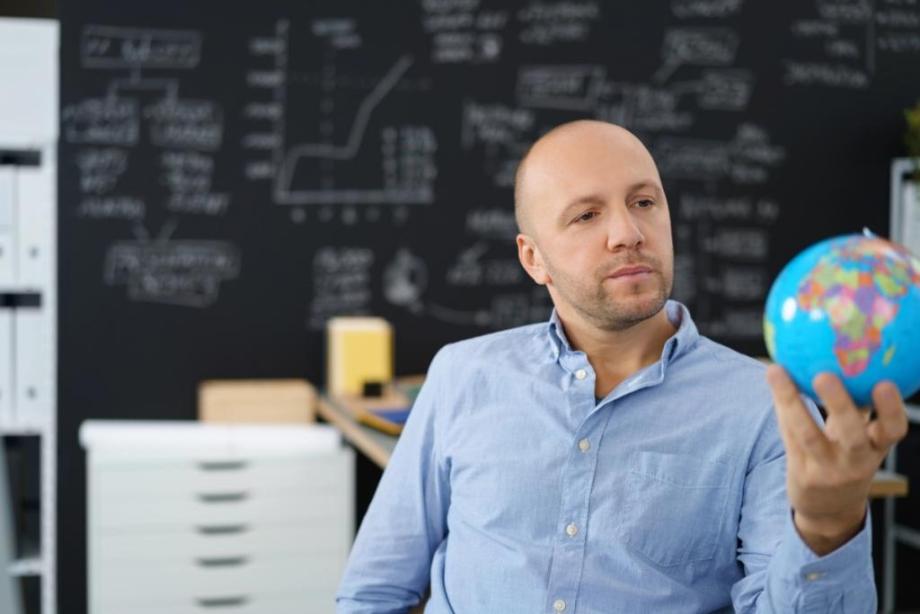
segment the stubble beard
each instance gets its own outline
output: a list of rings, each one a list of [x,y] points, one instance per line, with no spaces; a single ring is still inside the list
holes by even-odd
[[[592,283],[590,287],[575,279],[550,267],[550,272],[554,281],[554,288],[564,300],[568,303],[584,318],[600,329],[615,332],[626,330],[654,316],[661,311],[671,294],[672,282],[662,273],[660,263],[647,259],[637,262],[624,263],[617,266],[644,264],[652,267],[651,279],[641,280],[620,289],[626,298],[619,298],[612,296],[606,278],[613,269],[607,268],[604,272],[592,277]],[[640,296],[640,286],[645,286],[643,294],[648,295],[648,286],[654,281],[655,291],[649,296]]]

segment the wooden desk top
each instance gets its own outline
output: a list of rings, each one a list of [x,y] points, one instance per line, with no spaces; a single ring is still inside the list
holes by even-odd
[[[386,466],[398,438],[359,423],[337,406],[334,401],[322,396],[318,403],[318,413],[328,422],[339,428],[347,440],[382,469]],[[870,497],[877,498],[890,496],[903,497],[908,494],[908,479],[903,475],[879,469],[874,479],[870,491]]]
[[[332,401],[325,396],[321,396],[317,405],[317,412],[323,419],[337,427],[343,434],[346,440],[369,458],[382,469],[386,466],[394,448],[398,437],[387,434],[358,422]]]
[[[906,497],[909,491],[908,481],[906,476],[889,471],[883,470],[879,470],[876,474],[870,489],[870,497],[874,498],[891,496],[898,497]]]

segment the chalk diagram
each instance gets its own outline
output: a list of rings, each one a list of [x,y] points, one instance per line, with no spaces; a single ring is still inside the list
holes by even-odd
[[[69,143],[135,146],[140,141],[142,119],[149,125],[149,140],[154,146],[212,151],[220,148],[223,137],[223,111],[220,105],[210,100],[195,100],[179,98],[179,78],[150,77],[144,74],[145,70],[167,69],[173,71],[193,70],[199,65],[202,45],[201,33],[189,30],[161,30],[88,25],[83,28],[80,49],[81,67],[88,69],[129,72],[125,77],[115,77],[110,80],[104,98],[87,98],[62,109],[62,130],[64,139]]]
[[[198,31],[122,27],[88,24],[82,29],[79,50],[81,67],[106,76],[103,96],[87,96],[62,108],[62,140],[80,147],[76,159],[81,171],[81,190],[96,197],[97,210],[106,210],[122,203],[131,205],[135,240],[116,241],[105,249],[103,280],[108,286],[125,286],[130,301],[204,308],[216,303],[221,283],[238,277],[242,260],[238,247],[227,241],[170,239],[178,223],[170,217],[156,237],[151,237],[140,221],[145,217],[145,203],[141,195],[114,193],[118,178],[130,165],[135,152],[150,146],[162,152],[156,156],[164,166],[161,181],[168,179],[164,203],[171,209],[172,205],[219,200],[225,210],[228,196],[210,192],[213,156],[222,146],[224,135],[224,114],[222,106],[213,100],[180,97],[180,75],[191,73],[201,65],[202,35]]]
[[[407,110],[418,85],[408,74],[415,60],[410,54],[391,57],[363,46],[355,21],[343,17],[311,21],[309,32],[290,36],[291,24],[286,19],[277,22],[273,36],[261,38],[262,46],[250,44],[251,54],[274,61],[270,69],[250,73],[250,84],[272,102],[251,107],[257,110],[267,108],[261,130],[244,137],[244,147],[263,150],[271,158],[262,165],[250,165],[250,178],[272,179],[272,200],[279,205],[406,205],[433,203],[437,144],[434,131]]]
[[[532,286],[509,292],[507,288],[492,294],[487,304],[476,307],[440,304],[425,297],[429,284],[428,268],[424,261],[404,247],[399,249],[385,267],[383,272],[384,298],[391,304],[403,308],[416,315],[427,315],[437,320],[454,325],[496,329],[511,327],[545,319],[551,307],[545,289]],[[460,253],[454,266],[467,270],[452,283],[448,280],[448,284],[456,287],[465,286],[465,291],[485,284],[480,270],[484,265],[480,260],[488,249],[482,244],[478,244]],[[490,279],[495,283],[501,283],[500,279]],[[478,273],[470,276],[471,271]]]
[[[105,283],[110,286],[127,286],[129,300],[137,302],[156,303],[187,307],[206,308],[217,302],[221,282],[237,279],[240,273],[241,256],[238,248],[230,242],[205,240],[176,240],[170,238],[177,225],[175,220],[169,220],[154,239],[140,223],[134,226],[135,240],[118,241],[109,247],[105,256],[104,275]]]

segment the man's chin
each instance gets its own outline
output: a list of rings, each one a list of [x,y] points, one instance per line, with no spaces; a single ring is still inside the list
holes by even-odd
[[[656,313],[666,302],[668,293],[664,291],[664,287],[662,283],[649,284],[637,285],[628,289],[606,288],[606,302],[620,311],[636,311],[651,310]]]
[[[667,300],[667,296],[657,291],[653,296],[635,296],[624,299],[611,300],[604,312],[603,319],[606,328],[613,330],[622,330],[636,325],[657,315],[663,308]]]

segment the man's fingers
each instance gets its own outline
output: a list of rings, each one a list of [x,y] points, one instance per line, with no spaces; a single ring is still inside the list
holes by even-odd
[[[781,366],[774,364],[768,367],[766,377],[771,389],[780,427],[788,446],[791,442],[798,450],[807,455],[821,459],[829,458],[832,453],[831,445],[808,411],[800,396],[797,388]]]
[[[872,396],[877,418],[869,426],[867,431],[873,446],[880,451],[886,452],[888,448],[906,435],[908,427],[908,421],[904,404],[898,389],[892,382],[884,381],[873,387]]]
[[[838,377],[828,372],[818,373],[811,383],[821,400],[828,417],[827,434],[846,448],[857,448],[869,444],[865,416],[856,406],[853,400]]]

